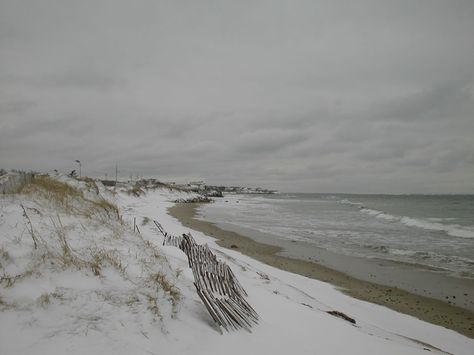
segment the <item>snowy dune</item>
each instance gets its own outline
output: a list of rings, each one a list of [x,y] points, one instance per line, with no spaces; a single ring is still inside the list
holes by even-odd
[[[249,295],[247,300],[260,315],[260,323],[249,332],[242,331],[220,334],[195,291],[192,274],[184,253],[172,246],[162,246],[162,238],[150,220],[158,220],[168,232],[178,235],[189,231],[166,212],[174,200],[186,197],[184,193],[164,189],[150,190],[139,198],[123,192],[113,195],[100,186],[96,189],[84,182],[61,178],[83,192],[82,196],[59,202],[37,192],[0,196],[0,321],[0,354],[223,354],[261,353],[282,354],[418,354],[435,353],[472,354],[474,341],[454,332],[384,308],[348,297],[329,284],[286,272],[263,264],[237,252],[219,247],[213,239],[198,232],[190,231],[198,243],[208,243],[218,257],[227,262]],[[356,319],[356,325],[327,314],[331,310],[338,310]],[[118,206],[122,219],[118,218],[108,206],[102,203],[103,199]],[[134,233],[132,224],[135,217],[141,233]],[[24,215],[21,205],[25,207],[32,229]],[[36,250],[31,234],[32,230],[37,240]]]

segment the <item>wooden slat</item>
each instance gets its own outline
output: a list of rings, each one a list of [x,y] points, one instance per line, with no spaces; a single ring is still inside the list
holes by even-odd
[[[258,324],[258,315],[245,299],[247,295],[245,290],[238,281],[231,269],[226,263],[218,260],[207,244],[203,245],[198,245],[190,233],[184,234],[177,236],[169,235],[158,222],[154,221],[156,226],[164,237],[163,244],[177,247],[183,251],[187,256],[189,266],[192,270],[195,281],[194,284],[198,294],[215,323],[226,330],[244,328],[250,332],[252,324]]]

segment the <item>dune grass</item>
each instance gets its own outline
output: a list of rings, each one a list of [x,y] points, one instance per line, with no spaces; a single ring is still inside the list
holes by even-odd
[[[131,234],[128,227],[123,223],[117,206],[103,197],[95,181],[89,178],[85,178],[63,182],[47,175],[37,175],[33,180],[23,185],[18,192],[25,219],[26,233],[32,234],[33,242],[28,243],[35,248],[25,249],[25,258],[13,257],[4,246],[0,246],[0,286],[6,289],[14,287],[22,280],[29,277],[40,278],[50,272],[61,272],[68,269],[81,272],[92,277],[107,278],[114,270],[125,280],[136,286],[126,304],[133,308],[142,303],[155,319],[163,320],[160,307],[164,298],[171,306],[173,316],[177,314],[182,296],[180,290],[172,283],[174,274],[170,278],[160,271],[159,265],[167,264],[158,247],[138,234]],[[62,298],[61,294],[48,292],[34,298],[29,306],[46,308],[56,300]],[[17,307],[21,305],[0,296],[0,311]],[[7,272],[6,265],[21,262],[25,265],[19,270]],[[130,263],[143,270],[139,276],[135,275],[134,267],[129,267]],[[122,250],[123,243],[132,248],[133,253]],[[142,223],[147,224],[151,222],[150,218],[145,217]],[[29,238],[23,238],[23,242],[27,242]],[[101,233],[96,235],[97,227]],[[144,191],[137,185],[138,190]]]
[[[47,199],[67,208],[71,199],[83,197],[82,192],[79,190],[65,183],[53,179],[46,175],[36,175],[34,179],[30,183],[23,186],[19,192],[19,193],[24,194],[31,194],[36,193]]]
[[[170,296],[169,299],[172,305],[173,309],[173,313],[176,313],[176,309],[181,299],[181,294],[179,290],[172,282],[168,280],[164,274],[158,272],[149,276],[149,282],[155,284]]]
[[[95,180],[89,177],[82,177],[77,179],[80,181],[84,181],[89,190],[94,190],[96,194],[99,194],[99,189],[97,185]]]
[[[34,179],[29,183],[21,187],[18,192],[22,194],[37,195],[60,206],[64,212],[71,213],[76,213],[91,218],[99,212],[105,212],[109,218],[112,217],[120,219],[120,213],[118,207],[114,204],[100,196],[98,187],[93,179],[85,177],[81,179],[88,187],[96,192],[98,199],[90,199],[85,197],[82,191],[66,183],[54,179],[46,175],[36,175]]]
[[[135,197],[139,197],[140,195],[144,194],[144,191],[140,186],[136,185],[126,191],[130,195],[134,195]]]

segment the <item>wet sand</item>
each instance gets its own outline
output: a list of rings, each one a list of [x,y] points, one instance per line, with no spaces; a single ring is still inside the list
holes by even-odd
[[[386,286],[352,277],[346,274],[324,266],[317,262],[302,260],[287,256],[279,255],[284,250],[280,247],[255,241],[248,237],[232,231],[223,230],[213,223],[196,219],[196,212],[199,204],[191,203],[180,203],[168,209],[171,215],[180,220],[183,225],[218,239],[217,243],[221,246],[231,249],[235,249],[255,259],[270,265],[287,271],[330,283],[338,287],[345,293],[356,298],[385,306],[399,312],[407,314],[428,322],[453,330],[474,339],[474,312],[436,299],[419,295],[391,286]]]

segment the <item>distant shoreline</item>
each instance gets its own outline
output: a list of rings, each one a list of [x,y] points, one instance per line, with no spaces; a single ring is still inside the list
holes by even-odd
[[[357,279],[341,272],[331,269],[315,262],[301,260],[277,254],[283,249],[277,246],[257,242],[242,234],[220,228],[213,223],[196,219],[196,214],[199,203],[178,203],[168,209],[169,214],[178,219],[186,227],[202,232],[207,235],[218,239],[217,243],[224,247],[237,250],[255,259],[275,267],[294,273],[333,284],[350,296],[366,301],[382,305],[399,312],[413,316],[425,321],[451,329],[468,337],[474,338],[474,313],[469,310],[448,304],[439,300],[410,293],[400,289]]]

